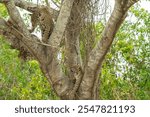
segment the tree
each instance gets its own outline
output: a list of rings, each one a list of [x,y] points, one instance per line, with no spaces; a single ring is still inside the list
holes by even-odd
[[[31,56],[38,61],[41,69],[43,73],[49,82],[56,94],[62,99],[99,99],[99,75],[101,72],[101,66],[119,28],[123,22],[126,17],[129,8],[139,0],[115,0],[115,4],[114,9],[101,35],[98,40],[94,38],[96,38],[91,31],[95,25],[91,20],[95,18],[90,18],[90,22],[86,16],[86,15],[91,14],[94,9],[93,5],[93,1],[83,0],[63,0],[60,11],[53,9],[48,6],[38,5],[22,0],[1,0],[0,3],[2,3],[6,6],[10,18],[6,21],[4,18],[0,18],[0,34],[4,36],[11,43],[12,47],[20,50],[21,55],[24,59],[29,56]],[[44,12],[42,12],[38,9],[48,9],[48,12],[52,15],[56,22],[53,30],[46,42],[43,42],[44,34],[41,41],[36,35],[29,32],[28,27],[24,22],[17,8],[15,7],[19,7],[28,11],[32,13],[37,13],[45,16]],[[91,37],[87,38],[83,38],[82,34],[86,30]],[[83,48],[83,44],[85,49],[83,54],[81,50]],[[57,57],[61,55],[61,60]],[[48,13],[45,15],[49,15]]]

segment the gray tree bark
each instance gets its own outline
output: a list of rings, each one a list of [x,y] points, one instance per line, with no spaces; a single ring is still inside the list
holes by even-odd
[[[53,17],[56,22],[53,31],[48,40],[48,43],[41,43],[40,39],[36,36],[30,33],[28,29],[20,15],[19,10],[15,7],[19,7],[28,11],[32,13],[36,11],[40,7],[47,7],[34,4],[30,2],[27,2],[23,0],[0,0],[0,3],[3,3],[6,7],[8,11],[11,20],[7,21],[0,17],[0,35],[3,35],[11,44],[15,48],[28,53],[27,56],[31,56],[38,61],[42,71],[45,76],[48,80],[53,89],[58,96],[62,99],[99,99],[99,76],[101,69],[102,63],[110,47],[119,28],[123,22],[126,17],[128,9],[139,0],[115,0],[115,4],[114,9],[109,19],[103,32],[102,37],[100,40],[88,55],[86,59],[86,63],[81,59],[80,48],[80,43],[79,38],[81,30],[81,25],[84,20],[81,16],[80,12],[86,12],[82,7],[87,4],[86,0],[64,0],[61,7],[60,11],[55,10],[49,7],[48,8]],[[63,42],[64,53],[65,57],[63,63],[58,60],[58,56],[61,50],[61,43]],[[63,70],[61,64],[65,66],[66,74]]]

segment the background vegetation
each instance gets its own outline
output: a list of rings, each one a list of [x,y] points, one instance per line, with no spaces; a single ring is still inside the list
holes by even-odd
[[[100,76],[101,81],[100,90],[100,98],[103,99],[150,99],[150,27],[150,14],[145,10],[141,8],[136,6],[135,9],[133,6],[130,10],[129,16],[122,26],[117,34],[112,46],[103,64],[102,72]],[[54,94],[46,79],[41,72],[38,65],[37,61],[34,60],[24,61],[18,58],[19,51],[12,49],[9,43],[2,37],[0,37],[0,99],[20,99],[24,100],[29,99],[58,99]],[[0,16],[6,17],[7,13],[4,7],[0,4]],[[95,30],[99,30],[99,31],[103,29],[103,24],[98,22],[95,26]],[[84,53],[83,48],[81,44],[81,53]]]

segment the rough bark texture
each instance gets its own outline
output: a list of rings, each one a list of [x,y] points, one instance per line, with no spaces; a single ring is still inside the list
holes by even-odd
[[[55,26],[52,33],[49,38],[47,43],[42,43],[38,37],[30,33],[28,29],[20,15],[16,7],[17,6],[30,12],[33,13],[38,9],[46,6],[38,6],[30,2],[27,2],[23,0],[0,0],[0,4],[1,3],[5,4],[9,14],[10,18],[7,22],[2,18],[0,18],[0,34],[6,37],[7,40],[11,43],[12,47],[18,49],[23,52],[20,56],[24,56],[25,60],[27,56],[31,56],[38,61],[42,71],[47,78],[49,82],[53,89],[56,93],[61,99],[99,99],[99,91],[98,93],[99,85],[99,75],[101,70],[102,63],[107,53],[120,26],[126,17],[127,11],[132,5],[139,0],[115,0],[115,4],[114,9],[111,15],[103,32],[102,37],[95,47],[91,51],[87,57],[86,64],[83,65],[83,60],[81,59],[79,39],[83,19],[82,18],[81,13],[87,12],[82,7],[87,4],[87,0],[64,0],[61,7],[60,11],[55,10],[49,7],[48,6],[49,11],[52,15],[54,20],[56,21]],[[58,54],[60,54],[62,47],[64,50],[64,61],[62,64],[58,59]],[[62,69],[61,63],[65,68],[66,73]],[[62,41],[64,43],[61,45]]]

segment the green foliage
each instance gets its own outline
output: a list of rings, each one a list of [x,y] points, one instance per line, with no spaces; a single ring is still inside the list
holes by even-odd
[[[38,64],[37,61],[34,60],[25,62],[20,60],[18,57],[18,51],[14,49],[11,49],[8,43],[5,42],[4,39],[0,38],[0,99],[20,99],[24,100],[29,99],[58,99],[51,90],[50,86],[46,78],[42,74]]]
[[[149,30],[150,24],[150,14],[146,11],[137,7],[136,8],[132,7],[130,11],[131,16],[131,18],[132,19],[127,18],[127,19],[122,26],[116,36],[116,38],[113,44],[109,54],[107,56],[105,62],[104,62],[102,71],[101,80],[100,95],[101,99],[150,99],[150,44],[149,46],[150,40],[150,28]],[[135,19],[132,21],[130,20]]]
[[[6,8],[3,4],[0,4],[0,17],[7,17],[8,15]]]
[[[124,23],[118,32],[109,53],[108,53],[104,62],[102,72],[100,78],[101,82],[100,87],[100,98],[103,99],[150,99],[150,44],[149,46],[150,40],[150,14],[146,11],[137,7],[132,7],[130,10],[130,15]],[[0,99],[20,99],[24,100],[29,99],[59,99],[54,94],[47,80],[43,75],[40,70],[38,63],[34,60],[25,62],[20,60],[18,57],[18,51],[14,49],[11,49],[9,44],[0,36]],[[83,60],[86,53],[86,47],[87,41],[92,42],[92,48],[94,48],[97,42],[101,37],[101,33],[105,26],[101,23],[97,23],[96,25],[89,25],[89,29],[93,29],[92,33],[96,37],[94,41],[90,38],[85,33],[88,29],[82,29],[81,39],[80,48]],[[4,6],[0,3],[0,17],[7,17],[7,12]],[[64,55],[62,52],[62,58],[64,59]],[[61,0],[56,0],[54,1],[58,2]],[[63,68],[63,69],[65,73],[65,68]],[[85,40],[88,38],[90,40]]]
[[[61,3],[61,0],[52,0],[55,2],[59,4]]]

